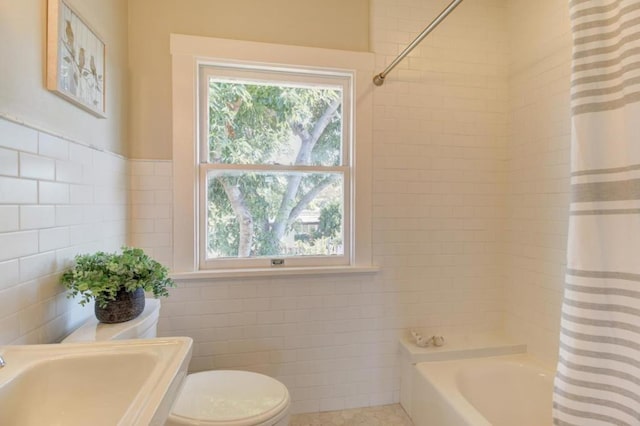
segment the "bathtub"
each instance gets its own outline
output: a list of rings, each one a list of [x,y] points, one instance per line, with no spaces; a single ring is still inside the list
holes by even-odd
[[[437,362],[421,362],[414,365],[414,374],[411,405],[412,409],[410,414],[415,426],[552,426],[552,401],[553,373],[539,364],[526,354],[505,356],[465,359]]]

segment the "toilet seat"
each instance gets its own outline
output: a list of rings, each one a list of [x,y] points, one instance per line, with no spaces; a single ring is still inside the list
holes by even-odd
[[[288,414],[288,409],[290,402],[288,390],[282,383],[270,377],[256,373],[243,371],[221,370],[215,370],[190,374],[186,377],[184,385],[176,398],[169,418],[170,422],[183,425],[238,426],[261,426],[272,425]]]

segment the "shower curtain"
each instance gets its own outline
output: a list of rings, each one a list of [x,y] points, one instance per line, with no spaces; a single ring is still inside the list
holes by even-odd
[[[570,0],[570,10],[574,44],[572,74],[572,161],[568,259],[561,325],[559,360],[554,392],[554,424],[582,426],[599,425],[640,425],[640,0]]]

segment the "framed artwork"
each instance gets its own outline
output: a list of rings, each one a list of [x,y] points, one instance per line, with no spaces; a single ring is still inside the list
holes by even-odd
[[[60,96],[98,117],[106,118],[105,97],[106,93],[105,80],[105,45],[101,38],[89,26],[64,0],[48,0],[47,39],[47,88]]]

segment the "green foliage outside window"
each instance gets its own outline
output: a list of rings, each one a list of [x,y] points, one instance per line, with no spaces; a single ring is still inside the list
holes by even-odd
[[[209,174],[208,188],[207,247],[209,257],[254,257],[279,255],[342,254],[342,223],[343,183],[341,174],[333,172],[305,172],[257,171],[248,169],[219,172]],[[217,81],[212,79],[209,84],[209,162],[221,164],[250,165],[340,166],[342,159],[342,89],[319,87],[278,86],[255,83]],[[316,223],[318,227],[305,241],[295,237],[297,229],[305,220]],[[318,244],[321,239],[325,240],[322,249]]]

